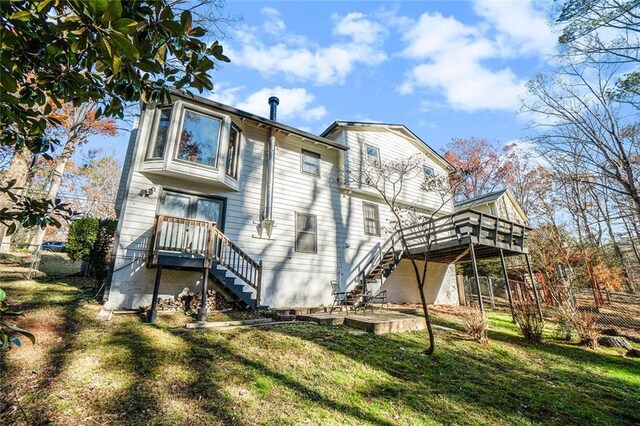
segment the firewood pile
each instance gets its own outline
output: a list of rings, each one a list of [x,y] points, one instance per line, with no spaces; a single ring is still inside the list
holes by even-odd
[[[199,309],[201,302],[201,292],[195,292],[185,289],[184,291],[172,298],[159,298],[157,307],[159,311],[167,311],[171,312],[184,311],[186,312]],[[223,296],[212,290],[208,290],[206,303],[209,311],[217,311],[230,309],[235,307],[233,303],[226,301]],[[145,310],[150,309],[150,306],[146,306]]]

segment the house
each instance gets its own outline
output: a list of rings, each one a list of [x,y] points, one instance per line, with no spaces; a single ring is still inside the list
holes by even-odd
[[[524,211],[513,195],[510,189],[503,189],[465,200],[460,201],[455,203],[456,210],[473,209],[482,212],[521,224],[527,224],[528,220]]]
[[[294,307],[329,305],[333,300],[330,282],[337,281],[342,289],[387,290],[390,302],[419,302],[420,297],[406,260],[397,249],[397,240],[388,228],[390,213],[382,199],[367,188],[349,182],[348,168],[366,161],[402,158],[417,154],[424,156],[424,173],[447,175],[455,169],[404,125],[337,121],[319,136],[282,124],[276,120],[278,98],[270,97],[271,113],[270,120],[200,97],[187,97],[176,94],[169,105],[144,105],[129,142],[116,208],[119,219],[108,286],[106,308],[134,308],[151,304],[153,296],[175,296],[187,287],[195,291],[212,287],[224,295],[251,306]],[[445,256],[434,260],[425,286],[428,303],[458,304],[453,264],[459,254],[448,246]],[[421,182],[409,182],[401,198],[419,212],[430,213],[438,203],[431,194],[420,191]],[[447,202],[438,214],[445,217],[454,213],[453,202]],[[524,237],[524,226],[521,234],[511,234],[521,248]],[[456,244],[463,244],[468,253],[468,243],[459,232]]]

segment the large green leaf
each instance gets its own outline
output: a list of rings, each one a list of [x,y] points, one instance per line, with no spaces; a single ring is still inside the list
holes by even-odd
[[[138,60],[140,56],[139,52],[129,39],[124,36],[120,34],[115,32],[111,32],[110,37],[116,48],[116,52],[114,52],[114,56],[119,54],[133,60]]]
[[[0,289],[0,301],[2,301],[6,299],[6,292],[5,294],[4,290]]]
[[[116,30],[124,34],[133,34],[136,30],[137,26],[137,22],[135,20],[127,18],[121,18],[113,22],[112,27]]]
[[[105,11],[101,18],[101,21],[106,23],[117,19],[121,17],[122,13],[122,7],[121,0],[107,0],[107,6]]]

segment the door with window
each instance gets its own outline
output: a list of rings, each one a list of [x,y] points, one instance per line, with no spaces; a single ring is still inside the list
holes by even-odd
[[[205,197],[165,191],[161,197],[158,211],[159,215],[188,219],[202,220],[216,223],[217,228],[224,231],[225,198]],[[178,222],[173,222],[165,220],[162,227],[160,245],[164,247],[180,247],[192,250],[196,249],[200,250],[205,248],[206,238],[203,227],[196,226]]]

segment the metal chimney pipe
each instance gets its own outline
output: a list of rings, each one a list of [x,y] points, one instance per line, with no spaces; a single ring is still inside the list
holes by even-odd
[[[270,120],[275,121],[276,121],[277,113],[277,107],[279,104],[279,100],[277,97],[273,96],[269,98],[268,102],[270,106]]]
[[[275,129],[271,128],[265,157],[266,169],[265,183],[264,202],[264,212],[262,216],[262,229],[266,231],[268,239],[271,235],[274,224],[273,217],[273,198],[274,186],[276,133]],[[270,106],[270,120],[276,121],[277,106],[279,103],[279,99],[273,95],[268,101]]]

